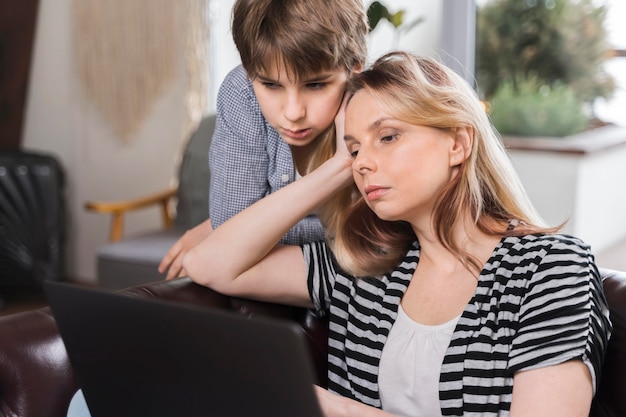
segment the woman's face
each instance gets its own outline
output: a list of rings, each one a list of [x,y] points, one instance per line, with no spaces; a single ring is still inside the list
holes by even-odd
[[[458,154],[458,144],[454,132],[420,125],[414,125],[395,119],[385,112],[369,92],[362,90],[354,95],[346,108],[345,131],[346,145],[353,158],[353,174],[355,182],[369,207],[383,220],[404,220],[412,223],[425,221],[429,222],[435,203],[455,173],[455,168],[460,162]]]

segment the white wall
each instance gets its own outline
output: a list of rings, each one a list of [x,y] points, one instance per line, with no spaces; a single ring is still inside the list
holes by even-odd
[[[175,174],[176,160],[181,144],[184,115],[184,93],[186,85],[182,53],[180,74],[153,109],[144,124],[131,143],[125,143],[115,135],[82,93],[78,84],[73,52],[71,10],[73,0],[41,0],[33,56],[22,146],[26,149],[49,152],[58,156],[66,171],[66,191],[69,216],[67,251],[68,277],[85,282],[95,282],[95,252],[97,247],[107,241],[109,220],[106,216],[86,212],[83,208],[84,202],[91,199],[108,200],[122,200],[157,191],[168,185]],[[126,228],[130,232],[157,225],[160,220],[157,210],[150,210],[129,217]]]
[[[566,221],[564,232],[580,237],[590,245],[594,253],[598,253],[626,239],[626,189],[623,185],[623,181],[626,176],[626,128],[614,127],[607,127],[597,130],[579,134],[577,138],[584,138],[599,143],[606,142],[609,146],[585,153],[549,151],[537,149],[513,149],[509,151],[510,158],[531,200],[542,217],[551,225],[557,225]],[[574,136],[570,138],[547,139],[561,146],[569,141],[576,140]]]
[[[441,27],[443,0],[430,1],[398,0],[387,0],[385,3],[390,13],[394,13],[401,9],[405,9],[404,21],[409,22],[419,17],[424,17],[424,21],[400,37],[396,48],[421,55],[434,56],[440,54],[441,42]],[[395,45],[393,26],[385,20],[381,20],[377,26],[368,37],[368,52],[371,61],[388,51],[394,49]],[[366,0],[368,6],[372,1]]]
[[[594,110],[599,118],[602,120],[622,126],[626,126],[626,57],[619,57],[608,60],[604,65],[604,70],[616,80],[617,88],[612,97],[607,100],[601,98],[596,100],[594,104]],[[626,50],[626,26],[624,22],[626,18],[626,3],[622,0],[597,0],[602,4],[606,4],[608,11],[605,25],[608,35],[608,39],[611,46],[616,49]]]
[[[72,0],[41,0],[33,55],[23,140],[22,144],[25,149],[50,152],[58,156],[65,168],[67,180],[66,192],[69,217],[67,251],[68,276],[73,280],[92,283],[96,280],[95,255],[97,248],[107,241],[109,220],[107,216],[86,212],[83,207],[86,200],[124,200],[157,191],[170,184],[176,173],[178,156],[183,142],[185,74],[182,66],[184,57],[181,50],[181,66],[178,77],[157,103],[134,139],[129,143],[124,142],[114,134],[82,92],[77,80],[72,41]],[[209,102],[209,108],[214,110],[216,89],[230,69],[240,62],[230,34],[230,14],[234,0],[208,0],[210,4],[208,20],[212,21],[211,79],[209,89],[213,95]],[[408,0],[394,0],[388,2],[392,11],[405,7],[407,20],[424,15],[426,20],[400,40],[399,47],[417,53],[428,55],[439,55],[441,39],[442,0],[423,2]],[[159,212],[155,209],[135,213],[127,218],[126,231],[131,233],[156,227],[160,224]],[[370,56],[375,57],[388,50],[391,43],[392,31],[382,23],[370,39]]]
[[[212,38],[209,64],[211,92],[212,96],[210,100],[209,107],[211,110],[215,110],[215,101],[218,88],[222,81],[231,69],[240,64],[240,59],[237,50],[233,41],[230,28],[231,18],[231,10],[235,0],[210,0],[210,14],[209,18],[210,26],[210,30]]]

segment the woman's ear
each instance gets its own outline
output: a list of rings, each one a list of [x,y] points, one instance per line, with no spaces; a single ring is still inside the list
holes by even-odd
[[[452,148],[450,150],[450,166],[457,166],[463,163],[468,158],[471,153],[474,138],[472,127],[460,127],[453,129],[454,140]]]

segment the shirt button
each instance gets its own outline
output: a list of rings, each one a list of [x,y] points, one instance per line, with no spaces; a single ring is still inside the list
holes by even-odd
[[[288,182],[290,179],[289,175],[287,174],[282,174],[281,178],[282,182]]]

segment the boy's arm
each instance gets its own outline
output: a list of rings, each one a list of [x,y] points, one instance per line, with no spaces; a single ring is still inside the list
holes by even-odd
[[[163,258],[158,268],[161,273],[167,272],[166,280],[187,274],[182,265],[182,260],[186,253],[208,235],[215,227],[261,198],[268,192],[268,168],[269,160],[265,147],[264,119],[258,108],[254,94],[246,79],[244,69],[240,66],[232,70],[226,77],[219,90],[217,106],[216,124],[211,143],[209,155],[205,155],[211,171],[211,184],[206,183],[209,188],[209,205],[210,219],[189,230],[171,247]]]
[[[325,239],[325,233],[324,228],[319,218],[315,215],[310,215],[301,220],[288,231],[283,237],[280,242],[281,244],[296,245],[317,241],[321,241]]]
[[[269,193],[268,176],[270,160],[266,149],[267,135],[263,117],[255,103],[253,92],[246,87],[246,82],[242,75],[231,74],[219,90],[216,126],[209,153],[209,165],[211,173],[209,200],[210,215],[213,228],[217,227],[234,215],[265,196]]]
[[[269,133],[263,119],[246,115],[245,117],[237,116],[237,120],[232,120],[236,115],[228,114],[219,114],[210,154],[209,162],[211,169],[210,210],[213,227],[217,227],[231,217],[282,186],[281,180],[273,177],[290,174],[289,179],[293,178],[292,154],[280,138],[268,138]],[[294,245],[324,239],[324,229],[318,217],[310,215],[297,222],[282,238],[280,243]],[[277,145],[277,149],[272,149],[269,153],[267,148]],[[281,141],[270,145],[268,141]],[[224,112],[232,113],[232,108]],[[231,127],[233,123],[240,125]],[[248,125],[242,127],[241,122]]]
[[[311,212],[338,190],[346,186],[352,180],[351,159],[344,156],[335,156],[311,173],[286,187],[262,199],[215,229],[207,238],[188,253],[183,260],[184,268],[194,281],[226,294],[284,303],[311,306],[310,296],[308,292],[306,267],[301,249],[296,246],[275,246],[281,237],[301,218]]]

